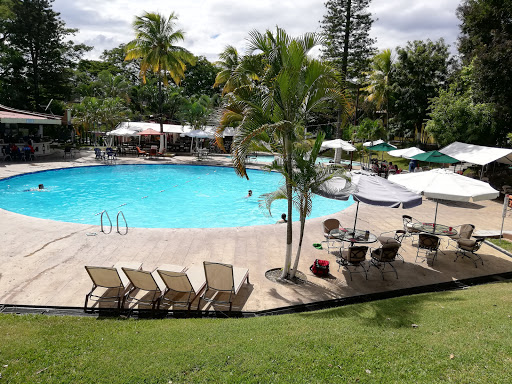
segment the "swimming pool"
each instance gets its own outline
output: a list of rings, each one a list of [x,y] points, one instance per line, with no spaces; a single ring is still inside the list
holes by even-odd
[[[67,222],[96,225],[100,223],[100,211],[107,210],[114,222],[118,210],[123,212],[130,227],[157,228],[198,228],[229,227],[274,224],[280,217],[281,213],[287,212],[286,201],[276,201],[272,208],[272,217],[268,217],[258,204],[259,195],[276,190],[282,178],[280,174],[248,169],[249,181],[237,176],[232,168],[188,165],[153,165],[130,165],[100,166],[69,168],[26,174],[0,180],[0,208],[29,216]],[[323,216],[343,210],[353,203],[333,200],[314,196],[312,218]],[[249,189],[253,191],[252,198],[245,198]],[[46,187],[41,191],[37,190],[39,183]],[[299,220],[296,213],[293,220]]]

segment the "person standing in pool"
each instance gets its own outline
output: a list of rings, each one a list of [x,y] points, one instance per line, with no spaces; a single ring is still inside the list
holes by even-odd
[[[281,216],[281,220],[277,221],[276,224],[285,223],[287,223],[286,215],[284,212]]]

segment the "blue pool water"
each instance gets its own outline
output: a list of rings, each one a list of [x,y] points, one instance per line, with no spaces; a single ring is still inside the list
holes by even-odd
[[[258,196],[277,189],[282,179],[280,174],[253,170],[248,170],[250,181],[237,176],[232,168],[188,165],[118,165],[69,168],[21,175],[0,181],[0,208],[29,216],[60,221],[95,225],[100,223],[99,211],[107,210],[113,222],[118,211],[122,210],[130,227],[159,228],[199,228],[249,226],[275,223],[286,210],[286,201],[276,201],[272,206],[272,218],[258,206]],[[312,218],[323,216],[343,210],[353,203],[333,200],[314,196]],[[244,198],[250,188],[254,192],[251,198]],[[38,184],[44,184],[45,190],[37,190]],[[293,219],[298,221],[298,213]]]

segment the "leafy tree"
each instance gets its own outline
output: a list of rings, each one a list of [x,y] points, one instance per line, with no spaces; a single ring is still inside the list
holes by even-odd
[[[471,66],[462,68],[455,81],[450,86],[449,90],[441,90],[439,95],[431,100],[430,108],[431,112],[429,113],[430,119],[427,123],[426,128],[427,132],[433,136],[440,145],[444,146],[456,141],[460,141],[468,143],[494,145],[496,142],[496,121],[494,117],[495,111],[495,106],[491,103],[479,103],[475,101],[472,83],[472,74],[473,68]]]
[[[53,98],[67,101],[71,93],[70,79],[71,71],[83,53],[91,48],[84,45],[76,45],[71,41],[65,41],[65,38],[76,33],[77,29],[67,29],[57,13],[52,10],[51,6],[52,0],[12,0],[12,17],[6,21],[4,45],[11,51],[5,72],[21,72],[26,83],[24,91],[28,96],[27,102],[17,107],[30,108],[40,110],[45,107],[49,100]],[[16,76],[4,78],[5,86],[2,88],[12,88],[12,83],[19,84],[20,76]]]
[[[392,70],[392,95],[393,101],[391,106],[393,117],[393,122],[401,136],[409,136],[416,129],[420,130],[427,117],[429,100],[438,95],[439,91],[447,86],[446,82],[449,74],[449,66],[452,62],[449,58],[448,46],[441,39],[435,42],[429,40],[409,42],[405,48],[397,47],[397,59]]]
[[[461,21],[461,34],[458,47],[465,65],[473,64],[474,96],[479,102],[492,102],[496,108],[496,142],[503,144],[512,126],[512,74],[512,20],[512,0],[464,0],[457,10],[458,17]]]
[[[126,44],[121,44],[117,47],[113,48],[109,50],[104,50],[100,57],[101,60],[108,65],[116,68],[116,70],[108,69],[113,74],[123,74],[125,78],[133,84],[138,84],[140,80],[139,78],[140,68],[140,59],[135,59],[128,61],[125,60],[126,54]]]
[[[142,16],[137,16],[133,24],[137,37],[126,46],[126,56],[125,60],[140,59],[140,76],[145,84],[147,73],[154,73],[158,76],[159,102],[159,108],[160,132],[163,133],[163,117],[162,113],[163,101],[162,85],[167,85],[168,81],[168,75],[178,85],[184,76],[186,68],[186,64],[195,64],[195,57],[187,50],[174,44],[180,41],[184,40],[184,31],[175,29],[177,17],[173,12],[167,19],[162,15],[155,13],[146,13]],[[164,151],[164,135],[160,135],[160,151]]]
[[[189,99],[184,99],[180,113],[180,117],[185,121],[191,125],[195,129],[202,129],[206,126],[211,115],[218,100],[218,97],[216,96],[210,98],[208,95],[202,95],[198,97],[193,97]]]
[[[181,87],[183,88],[183,95],[189,97],[195,95],[207,95],[212,97],[220,92],[213,87],[218,70],[218,69],[203,56],[196,57],[196,62],[194,66],[186,69],[184,79],[181,83]]]
[[[283,160],[283,173],[290,175],[293,170],[293,153],[298,140],[297,133],[304,132],[304,124],[309,114],[316,110],[322,110],[331,100],[342,106],[346,105],[340,74],[330,66],[308,56],[309,51],[323,41],[319,36],[309,33],[297,38],[290,38],[283,29],[278,28],[275,34],[268,30],[263,34],[253,30],[248,38],[250,52],[261,51],[266,64],[264,72],[259,75],[260,82],[237,87],[228,95],[228,103],[220,123],[221,129],[237,120],[239,124],[232,146],[232,154],[235,171],[242,177],[248,177],[245,164],[246,156],[255,142],[279,154]],[[285,190],[288,206],[287,243],[285,261],[281,278],[288,278],[291,265],[292,237],[292,179],[285,177]]]

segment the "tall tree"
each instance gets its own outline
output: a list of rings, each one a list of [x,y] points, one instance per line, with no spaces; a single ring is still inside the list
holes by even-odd
[[[334,102],[345,107],[345,99],[340,74],[330,66],[309,57],[308,53],[322,41],[318,36],[309,33],[297,38],[290,38],[283,29],[278,28],[274,35],[270,30],[263,34],[256,31],[250,32],[249,45],[250,52],[261,51],[267,64],[263,73],[259,75],[260,81],[251,85],[242,85],[231,92],[220,124],[221,128],[238,119],[239,124],[237,132],[233,139],[232,152],[235,170],[241,177],[248,177],[245,166],[246,156],[251,149],[254,142],[261,142],[263,138],[271,150],[279,153],[283,161],[283,173],[290,175],[293,170],[293,153],[297,139],[297,132],[304,132],[305,121],[311,112],[324,109],[327,103]],[[292,180],[285,176],[285,191],[288,204],[287,245],[282,278],[288,277],[291,265],[292,239]]]
[[[478,101],[486,103],[490,102],[495,104],[496,112],[495,116],[497,124],[496,138],[498,143],[503,144],[506,138],[506,133],[512,131],[512,80],[512,0],[464,0],[457,10],[458,17],[461,21],[461,35],[459,41],[459,50],[466,65],[473,64],[474,96]]]
[[[392,66],[392,57],[390,49],[386,49],[374,56],[372,60],[371,71],[369,74],[369,85],[364,89],[368,92],[367,101],[374,103],[375,107],[379,110],[385,109],[386,119],[386,129],[388,129],[389,111],[390,78]]]
[[[371,38],[369,34],[373,21],[372,16],[368,9],[371,0],[329,0],[325,3],[326,13],[321,23],[325,42],[322,53],[324,58],[334,64],[337,69],[341,72],[345,79],[360,85],[364,76],[369,70],[371,59],[375,52],[375,39]],[[348,121],[343,121],[341,110],[338,110],[336,138],[342,138],[342,130]],[[342,151],[337,151],[335,159],[339,160]]]
[[[190,97],[192,96],[207,95],[212,97],[220,92],[213,87],[218,70],[216,67],[203,56],[196,57],[196,64],[185,71],[185,77],[181,84],[184,96]]]
[[[91,48],[84,45],[77,45],[70,41],[65,41],[66,37],[75,34],[77,30],[67,28],[57,12],[53,11],[51,7],[52,0],[13,0],[12,15],[6,25],[6,36],[4,43],[11,49],[20,54],[12,64],[26,76],[27,84],[26,90],[30,107],[37,110],[43,109],[50,99],[68,100],[71,92],[71,85],[70,80],[71,70],[76,64],[83,53]]]
[[[429,105],[429,100],[438,95],[439,91],[447,87],[447,79],[449,75],[449,69],[451,62],[447,45],[442,38],[435,42],[429,40],[409,42],[405,48],[397,47],[397,60],[393,66],[392,79],[392,92],[393,102],[390,106],[393,114],[392,124],[401,136],[410,137],[416,129],[420,131],[426,119]]]
[[[156,13],[146,13],[142,16],[137,16],[133,24],[137,38],[126,45],[126,56],[125,60],[140,59],[140,76],[145,83],[147,72],[154,72],[158,77],[159,99],[159,110],[160,132],[163,133],[163,115],[162,111],[163,103],[163,98],[162,85],[168,85],[168,75],[178,85],[184,77],[186,68],[186,64],[195,64],[195,59],[194,55],[184,48],[174,45],[178,42],[184,40],[184,32],[176,27],[177,16],[173,13],[167,18],[160,14]],[[160,151],[164,151],[165,141],[165,137],[162,133],[160,136]]]

